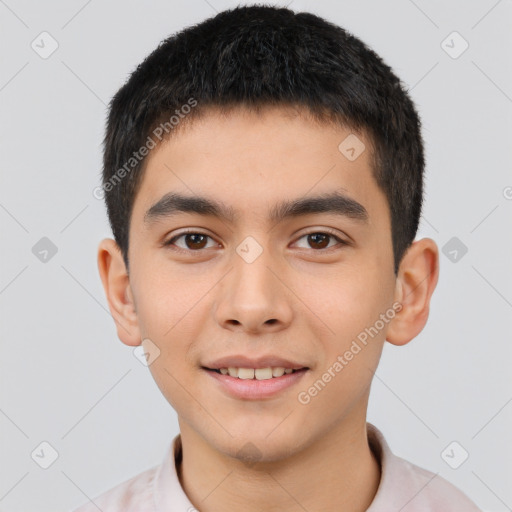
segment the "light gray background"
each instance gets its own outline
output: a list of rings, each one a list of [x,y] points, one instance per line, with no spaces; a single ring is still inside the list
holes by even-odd
[[[111,234],[102,202],[94,198],[91,191],[100,183],[101,149],[107,103],[137,64],[169,34],[237,3],[223,0],[153,1],[32,1],[0,0],[0,80],[1,158],[0,219],[2,235],[0,290],[1,330],[0,463],[0,511],[67,511],[130,477],[160,463],[177,428],[176,415],[161,394],[148,371],[118,339],[95,265],[98,242]],[[427,156],[426,205],[418,237],[433,237],[441,249],[455,236],[469,251],[454,262],[441,252],[440,282],[434,294],[429,321],[422,334],[405,347],[386,345],[372,388],[368,418],[384,432],[393,452],[452,481],[486,511],[512,511],[512,384],[510,380],[512,299],[512,178],[510,155],[512,128],[511,1],[292,1],[294,11],[310,10],[344,27],[374,48],[406,83],[422,117]],[[45,440],[60,454],[48,469],[41,469],[30,454]],[[440,454],[454,440],[470,454],[458,469],[450,468]],[[49,32],[60,47],[45,60],[30,47],[43,30]],[[457,59],[447,54],[441,43],[456,30],[470,45]],[[44,264],[31,250],[42,237],[49,237],[59,251]],[[461,41],[448,42],[456,52]]]

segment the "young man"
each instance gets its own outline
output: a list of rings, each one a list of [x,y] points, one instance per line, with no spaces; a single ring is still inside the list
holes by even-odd
[[[479,509],[449,482],[392,454],[380,430],[365,421],[370,387],[385,342],[404,346],[422,331],[428,317],[430,300],[438,279],[438,248],[428,237],[414,242],[422,207],[424,159],[420,123],[413,104],[390,68],[356,37],[316,16],[273,7],[251,6],[225,11],[164,41],[136,70],[111,103],[105,142],[103,188],[114,238],[101,241],[98,257],[99,271],[121,342],[134,347],[142,345],[152,376],[178,416],[180,434],[174,438],[161,465],[141,473],[79,508],[78,512],[223,511],[471,512]]]

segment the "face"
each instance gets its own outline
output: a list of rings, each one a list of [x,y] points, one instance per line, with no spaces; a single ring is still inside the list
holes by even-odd
[[[133,299],[140,336],[149,352],[160,353],[149,367],[157,385],[178,414],[181,430],[188,429],[220,452],[235,456],[247,442],[254,444],[263,460],[276,460],[311,445],[342,426],[364,421],[369,388],[392,317],[395,289],[389,206],[371,173],[369,140],[357,133],[360,142],[339,146],[351,133],[349,129],[317,124],[303,115],[292,115],[283,109],[272,108],[259,115],[238,109],[226,118],[212,112],[150,153],[142,183],[135,199],[130,228],[130,268],[129,293]],[[188,198],[201,197],[224,207],[225,217],[211,207],[199,209],[190,202],[160,201],[171,192]],[[258,368],[252,380],[225,375],[227,367],[245,377]],[[335,194],[339,197],[328,202],[307,200]],[[289,368],[280,378],[281,368]],[[273,368],[276,376],[268,380]]]

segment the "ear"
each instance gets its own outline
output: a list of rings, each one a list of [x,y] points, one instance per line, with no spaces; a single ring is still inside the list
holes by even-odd
[[[425,326],[429,315],[430,299],[437,284],[439,273],[439,252],[436,244],[431,238],[425,238],[413,243],[406,252],[400,265],[396,281],[395,300],[402,305],[402,309],[398,311],[388,327],[386,340],[395,345],[405,345],[419,334]]]
[[[121,341],[127,345],[132,346],[137,346],[141,344],[140,331],[132,291],[130,285],[129,278],[121,251],[115,241],[107,238],[101,241],[98,248],[98,267],[103,286],[108,302],[110,311],[115,322],[118,336]]]

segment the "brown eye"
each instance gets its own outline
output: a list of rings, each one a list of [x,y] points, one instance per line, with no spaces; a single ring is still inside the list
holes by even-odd
[[[188,233],[183,233],[172,238],[163,245],[167,246],[171,246],[175,245],[179,249],[186,251],[196,251],[206,248],[207,240],[212,238],[210,236],[202,233],[190,232],[186,232]],[[176,240],[177,241],[181,239],[183,239],[184,245],[175,244]]]
[[[186,235],[185,236],[185,243],[189,249],[200,249],[204,248],[207,237],[205,235],[199,234],[188,234]]]
[[[327,247],[329,243],[329,239],[333,237],[332,236],[327,234],[321,233],[314,233],[308,235],[308,242],[313,248],[318,249],[323,249]]]
[[[306,234],[299,238],[299,240],[306,238],[308,247],[302,247],[300,248],[313,249],[316,251],[320,251],[333,248],[337,245],[343,246],[349,244],[337,236],[329,232],[312,232]],[[337,243],[331,243],[331,241],[338,242]]]

